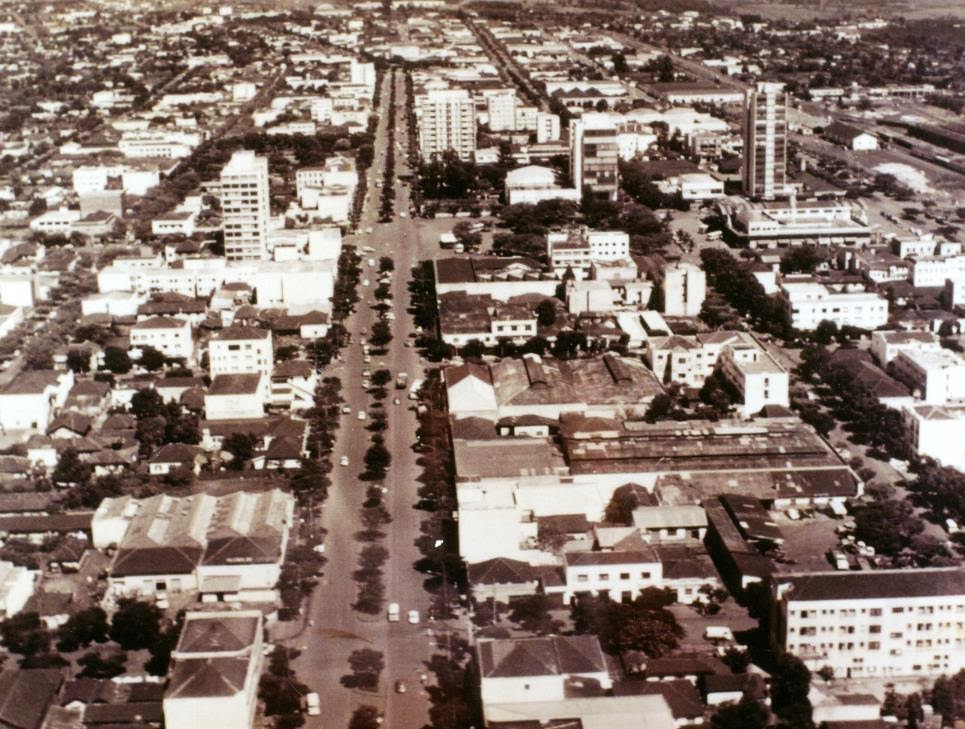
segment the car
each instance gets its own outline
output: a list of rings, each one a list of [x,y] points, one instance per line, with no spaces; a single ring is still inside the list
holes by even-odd
[[[361,283],[363,287],[367,287],[370,286],[370,282],[369,279],[365,278],[367,279],[363,279]]]
[[[347,456],[342,455],[340,459],[340,466],[345,467],[349,465],[349,460],[348,456]]]
[[[420,621],[420,616],[419,611],[415,609],[410,609],[407,614],[407,619],[408,623],[413,624],[418,624]]]
[[[393,404],[395,405],[399,405],[400,403],[400,399],[396,397],[396,398],[393,399]]]
[[[359,410],[357,415],[357,419],[360,421],[364,421],[367,417],[365,411],[361,410]]]
[[[319,554],[324,554],[325,550],[325,544],[323,543],[319,543],[313,547],[313,551],[314,551]]]
[[[352,410],[352,406],[348,404],[344,404],[341,410],[342,414],[351,414]]]
[[[408,216],[408,215],[405,211],[401,211],[399,214],[399,217],[402,218],[407,218]]]
[[[370,364],[373,358],[369,355],[367,354],[363,356],[363,363],[366,364]]]
[[[364,336],[365,334],[366,336],[368,332],[367,328],[363,327],[360,330],[360,334]]]
[[[395,691],[400,694],[405,693],[407,689],[405,683],[400,680],[395,681]]]
[[[370,386],[370,381],[366,379],[361,380],[361,385],[362,389],[368,389]]]
[[[802,516],[800,511],[794,508],[789,508],[786,512],[787,517],[791,520],[801,520]]]
[[[320,699],[319,695],[315,692],[312,692],[306,695],[306,713],[311,716],[317,716],[321,714]]]
[[[366,379],[371,377],[371,371],[368,369],[366,369],[362,371],[362,377]]]

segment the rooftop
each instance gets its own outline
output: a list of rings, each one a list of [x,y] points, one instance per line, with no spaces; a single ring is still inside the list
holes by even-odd
[[[785,575],[779,578],[779,588],[784,587],[788,590],[784,596],[787,601],[863,600],[884,598],[965,597],[965,569],[958,567],[946,568],[937,568],[848,572],[835,572]]]

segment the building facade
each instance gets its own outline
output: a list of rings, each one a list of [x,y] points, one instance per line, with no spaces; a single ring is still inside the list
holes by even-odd
[[[755,90],[747,92],[745,100],[744,139],[744,161],[742,173],[744,195],[755,198],[772,199],[783,192],[786,184],[787,134],[786,109],[787,99],[782,84],[759,83]]]
[[[476,127],[475,104],[472,98],[465,89],[441,89],[431,91],[419,101],[419,140],[421,157],[428,160],[441,155],[448,151],[454,151],[462,161],[472,161],[476,147]]]
[[[604,114],[589,113],[571,122],[570,130],[571,158],[571,175],[576,189],[597,199],[615,201],[619,190],[619,146],[616,125],[608,115]]]
[[[225,256],[229,260],[265,260],[269,258],[268,245],[268,227],[270,215],[269,194],[268,160],[247,150],[236,151],[222,170],[221,179],[224,241]]]

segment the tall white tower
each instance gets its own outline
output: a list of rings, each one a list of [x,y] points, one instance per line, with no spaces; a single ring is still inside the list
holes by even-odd
[[[253,151],[243,150],[235,152],[223,169],[221,175],[223,224],[225,255],[228,260],[265,260],[269,259],[268,242],[268,227],[270,215],[268,159],[256,156]]]

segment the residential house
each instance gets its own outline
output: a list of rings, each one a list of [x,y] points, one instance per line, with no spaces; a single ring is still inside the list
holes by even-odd
[[[247,374],[225,374],[215,376],[210,387],[204,396],[206,418],[210,420],[229,420],[262,417],[268,398],[267,391],[269,384],[261,373],[249,373]]]
[[[22,371],[0,391],[0,431],[44,431],[58,410],[63,406],[74,383],[74,375],[73,371],[37,370]]]

